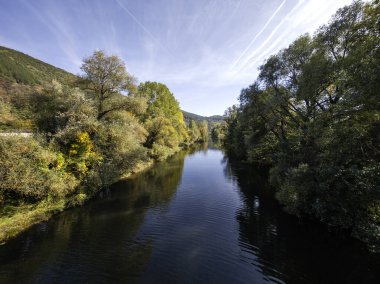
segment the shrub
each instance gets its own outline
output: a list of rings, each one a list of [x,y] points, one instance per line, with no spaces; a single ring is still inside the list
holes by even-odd
[[[0,139],[0,192],[4,201],[10,196],[18,198],[25,198],[29,200],[39,200],[49,197],[55,198],[64,196],[73,191],[78,184],[78,180],[70,174],[62,170],[64,162],[62,155],[49,149],[49,147],[43,146],[34,138],[4,137]]]

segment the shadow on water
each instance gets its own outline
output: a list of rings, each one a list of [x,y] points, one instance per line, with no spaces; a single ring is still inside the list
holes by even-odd
[[[250,168],[243,164],[225,157],[223,161],[224,165],[224,171],[227,177],[236,181],[241,195],[243,206],[236,211],[236,218],[239,224],[239,244],[245,255],[246,261],[258,267],[274,282],[280,280],[289,283],[380,283],[380,254],[370,253],[364,244],[353,238],[334,235],[319,223],[313,222],[302,223],[296,217],[286,214],[275,199],[273,190],[268,186],[266,174],[258,169]]]
[[[130,180],[121,181],[112,186],[110,190],[101,192],[98,198],[93,199],[82,207],[69,210],[54,217],[49,221],[35,226],[15,239],[0,247],[0,283],[14,283],[29,282],[49,283],[53,282],[66,283],[78,282],[95,283],[123,281],[129,283],[138,281],[150,257],[153,244],[151,240],[139,240],[136,235],[144,219],[147,210],[154,207],[167,206],[181,181],[185,155],[192,151],[182,152],[144,172]]]
[[[66,211],[47,222],[35,226],[15,239],[0,247],[0,283],[186,283],[380,283],[380,254],[370,254],[361,243],[353,239],[335,236],[319,225],[310,223],[301,224],[298,219],[283,212],[266,182],[265,171],[256,170],[229,159],[214,147],[200,145],[177,154],[165,162],[160,163],[128,180],[120,181],[83,206]]]

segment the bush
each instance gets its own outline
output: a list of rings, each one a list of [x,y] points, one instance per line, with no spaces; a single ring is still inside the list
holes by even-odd
[[[78,184],[78,180],[70,174],[62,170],[62,156],[46,147],[42,146],[36,139],[30,138],[7,137],[5,138],[0,138],[0,192],[4,201],[9,197],[16,198],[25,198],[28,200],[39,200],[49,197],[55,198],[62,197],[73,191]]]

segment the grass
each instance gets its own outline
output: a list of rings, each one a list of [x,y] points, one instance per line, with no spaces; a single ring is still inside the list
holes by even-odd
[[[82,203],[74,203],[69,199],[62,199],[57,201],[45,200],[35,204],[8,204],[0,208],[0,245],[4,244],[9,240],[28,229],[32,226],[41,222],[49,220],[53,215],[59,213],[75,204],[79,205]],[[152,161],[138,163],[133,170],[120,177],[123,179],[132,178],[137,174],[145,170],[153,165]],[[87,197],[87,200],[92,197]]]
[[[43,201],[37,204],[24,204],[17,206],[13,206],[9,205],[4,207],[0,216],[0,244],[4,244],[8,240],[14,237],[20,233],[31,227],[31,226],[40,222],[48,220],[52,215],[65,209],[65,201],[63,200],[53,202]]]

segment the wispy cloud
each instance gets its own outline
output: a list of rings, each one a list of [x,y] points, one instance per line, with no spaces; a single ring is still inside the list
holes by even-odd
[[[31,3],[27,1],[23,1],[23,3],[35,16],[38,20],[44,24],[46,28],[50,29],[52,33],[56,39],[58,44],[61,49],[66,55],[68,60],[70,60],[75,66],[79,66],[81,63],[81,58],[78,53],[76,48],[77,44],[74,39],[73,35],[76,34],[70,29],[70,25],[65,22],[65,18],[63,18],[57,10],[53,7],[45,6],[45,10],[43,14],[39,9],[35,8]]]
[[[96,47],[118,55],[125,60],[129,71],[141,80],[159,81],[168,85],[180,102],[182,108],[197,113],[207,115],[223,113],[224,109],[235,103],[241,89],[254,81],[258,73],[257,68],[270,55],[289,45],[295,38],[307,32],[312,32],[320,25],[326,23],[336,9],[350,3],[351,0],[209,0],[164,0],[144,1],[122,0],[105,1],[101,0],[81,1],[12,0],[4,2],[5,9],[0,9],[0,43],[12,46],[26,53],[43,55],[41,59],[74,72],[79,69],[81,59],[89,55]],[[42,42],[36,43],[36,37]]]
[[[291,10],[291,11],[287,13],[277,25],[272,29],[270,33],[262,43],[250,54],[237,66],[236,71],[237,73],[240,72],[246,68],[252,67],[254,65],[251,63],[255,63],[260,60],[261,60],[263,56],[262,52],[263,50],[271,40],[278,30],[283,26],[285,22],[289,20],[293,15],[300,7],[303,4],[304,0],[300,0]],[[251,62],[253,58],[254,58],[257,57],[255,61]]]
[[[278,13],[284,5],[286,2],[286,0],[284,0],[277,8],[262,28],[255,36],[252,40],[244,50],[234,62],[232,65],[232,69],[233,68],[238,64],[241,59],[247,52],[256,41],[258,38],[265,30],[272,21],[273,19]]]
[[[155,44],[156,44],[164,50],[164,51],[169,52],[169,50],[161,44],[161,43],[146,26],[141,23],[138,19],[124,3],[120,0],[115,0],[120,7],[126,12],[141,29],[153,40]]]
[[[270,55],[285,47],[297,37],[305,33],[313,33],[322,24],[327,22],[331,16],[332,13],[340,6],[350,3],[350,0],[333,1],[336,3],[329,2],[322,6],[320,0],[311,0],[307,1],[303,0],[299,0],[289,13],[284,16],[279,24],[273,28],[273,29],[266,39],[248,56],[238,71],[239,72],[246,70],[252,70],[252,68],[257,68],[257,65],[261,63]]]

